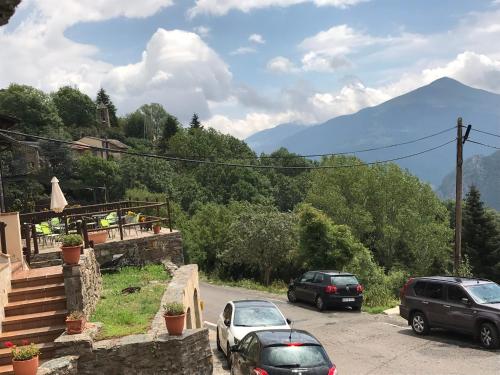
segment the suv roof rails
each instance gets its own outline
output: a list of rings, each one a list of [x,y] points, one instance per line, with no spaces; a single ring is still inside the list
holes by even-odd
[[[484,278],[477,277],[459,276],[443,275],[440,275],[436,276],[429,276],[429,278],[440,277],[452,279],[457,282],[461,284],[463,280],[470,280],[485,281],[492,282],[491,280]]]

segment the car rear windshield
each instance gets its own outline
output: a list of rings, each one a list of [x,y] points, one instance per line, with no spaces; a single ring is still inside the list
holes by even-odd
[[[495,283],[485,283],[481,284],[466,286],[467,291],[469,292],[476,302],[481,304],[494,303],[500,303],[500,286]]]
[[[358,284],[358,281],[356,277],[354,276],[333,276],[335,277],[331,277],[331,284],[334,285],[347,285]]]
[[[286,325],[286,322],[277,308],[273,306],[242,306],[236,308],[234,315],[234,325],[237,326],[252,327],[277,326]]]
[[[278,367],[307,368],[325,366],[329,366],[329,361],[323,348],[317,345],[305,345],[301,346],[273,346],[264,348],[262,355],[262,363],[269,366]]]

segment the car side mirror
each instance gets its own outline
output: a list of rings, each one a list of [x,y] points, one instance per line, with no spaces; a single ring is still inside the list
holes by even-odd
[[[464,305],[469,306],[473,305],[472,304],[471,302],[467,297],[466,299],[465,297],[461,299],[461,301]]]
[[[227,327],[231,327],[230,326],[231,323],[229,319],[225,319],[224,321],[224,325]]]
[[[234,345],[230,347],[230,351],[233,352],[239,352],[239,348],[238,345]]]
[[[288,317],[286,320],[287,324],[289,324],[289,326],[292,322]]]

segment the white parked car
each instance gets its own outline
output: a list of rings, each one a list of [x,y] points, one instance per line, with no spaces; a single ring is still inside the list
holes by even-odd
[[[229,301],[226,305],[217,322],[217,348],[224,352],[229,362],[231,357],[230,347],[237,344],[245,336],[252,331],[275,329],[290,329],[290,320],[286,319],[276,305],[271,302],[263,300],[240,300],[238,301]]]

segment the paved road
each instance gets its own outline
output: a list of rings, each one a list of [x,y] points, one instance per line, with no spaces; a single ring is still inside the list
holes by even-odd
[[[500,374],[500,351],[492,352],[483,350],[469,337],[442,331],[433,332],[430,336],[422,337],[415,336],[404,320],[397,316],[375,315],[344,310],[329,311],[321,313],[306,305],[293,305],[287,302],[285,296],[277,295],[237,288],[218,286],[201,283],[201,297],[205,304],[204,321],[215,323],[227,300],[259,298],[273,300],[286,316],[294,322],[294,328],[306,329],[313,334],[322,342],[331,358],[336,364],[341,375],[415,375],[419,374],[454,375],[475,374],[479,375]],[[219,374],[225,373],[218,362]]]

